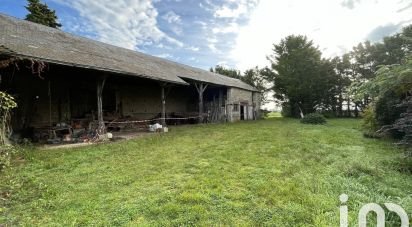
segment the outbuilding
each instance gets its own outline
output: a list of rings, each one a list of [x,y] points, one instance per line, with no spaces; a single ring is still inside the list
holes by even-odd
[[[117,129],[128,127],[145,127],[149,123],[157,122],[163,125],[202,122],[231,122],[241,120],[254,120],[259,118],[260,94],[255,88],[239,80],[171,61],[74,35],[52,28],[0,14],[0,89],[14,96],[18,103],[18,109],[13,113],[12,124],[14,131],[27,131],[68,126],[74,129],[92,127],[110,127]]]

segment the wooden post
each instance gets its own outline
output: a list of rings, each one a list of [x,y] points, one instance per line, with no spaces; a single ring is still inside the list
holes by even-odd
[[[165,84],[161,84],[161,98],[162,106],[161,119],[162,117],[161,122],[162,126],[165,127],[166,125],[166,103],[165,88]]]
[[[208,85],[207,84],[199,83],[200,84],[195,83],[195,86],[198,92],[199,98],[199,123],[202,123],[203,121],[203,105],[204,107],[203,100],[203,94],[206,89]]]
[[[161,89],[161,103],[162,107],[161,114],[161,124],[164,126],[166,126],[166,99],[170,92],[172,88],[172,85],[167,83],[160,83]]]
[[[97,81],[97,107],[98,123],[98,127],[97,132],[100,136],[101,135],[105,133],[105,126],[103,116],[103,108],[102,97],[103,91],[107,76],[106,75],[102,78],[98,78]]]
[[[252,114],[252,119],[250,120],[256,120],[255,111],[255,105],[254,94],[255,94],[252,90],[252,97],[251,95],[252,105],[251,103],[252,107],[252,112],[251,116]],[[248,109],[248,114],[249,112],[249,107]]]
[[[223,92],[221,88],[219,90],[218,106],[218,120],[221,121],[222,119],[222,115],[223,115],[222,111],[223,99]]]

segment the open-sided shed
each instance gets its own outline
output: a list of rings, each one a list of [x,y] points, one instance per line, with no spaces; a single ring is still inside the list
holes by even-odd
[[[94,122],[98,128],[109,127],[120,128],[121,122],[136,122],[157,121],[163,125],[196,122],[218,122],[257,119],[259,114],[259,94],[253,87],[238,80],[160,58],[77,36],[52,28],[0,14],[0,26],[3,30],[0,34],[0,89],[6,91],[16,97],[19,105],[13,116],[13,129],[21,130],[69,125],[74,128],[90,126]]]

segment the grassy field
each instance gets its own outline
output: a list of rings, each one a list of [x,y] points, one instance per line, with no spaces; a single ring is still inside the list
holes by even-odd
[[[357,213],[363,204],[373,202],[378,203],[393,202],[402,206],[408,213],[412,212],[412,176],[399,170],[402,161],[401,154],[390,142],[363,138],[359,128],[360,120],[330,120],[328,124],[323,126],[304,125],[295,120],[276,117],[263,121],[218,125],[185,126],[173,128],[168,134],[140,139],[66,150],[35,150],[24,155],[25,160],[17,160],[12,169],[0,175],[1,206],[0,223],[27,225],[111,225],[265,225],[288,226],[339,226],[339,195],[345,193],[349,195],[349,216],[350,226],[357,224]],[[399,221],[393,215],[387,215],[389,226]]]

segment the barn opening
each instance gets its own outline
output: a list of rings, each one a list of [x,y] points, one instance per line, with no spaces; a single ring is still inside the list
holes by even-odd
[[[33,141],[45,141],[55,138],[62,140],[80,139],[91,135],[95,132],[131,130],[147,130],[149,125],[157,123],[163,126],[184,124],[230,122],[241,120],[251,120],[259,118],[260,94],[255,88],[239,80],[163,59],[69,34],[65,32],[0,14],[0,26],[4,29],[0,36],[0,89],[16,97],[18,105],[12,116],[12,124],[14,135],[23,138],[29,138]]]

